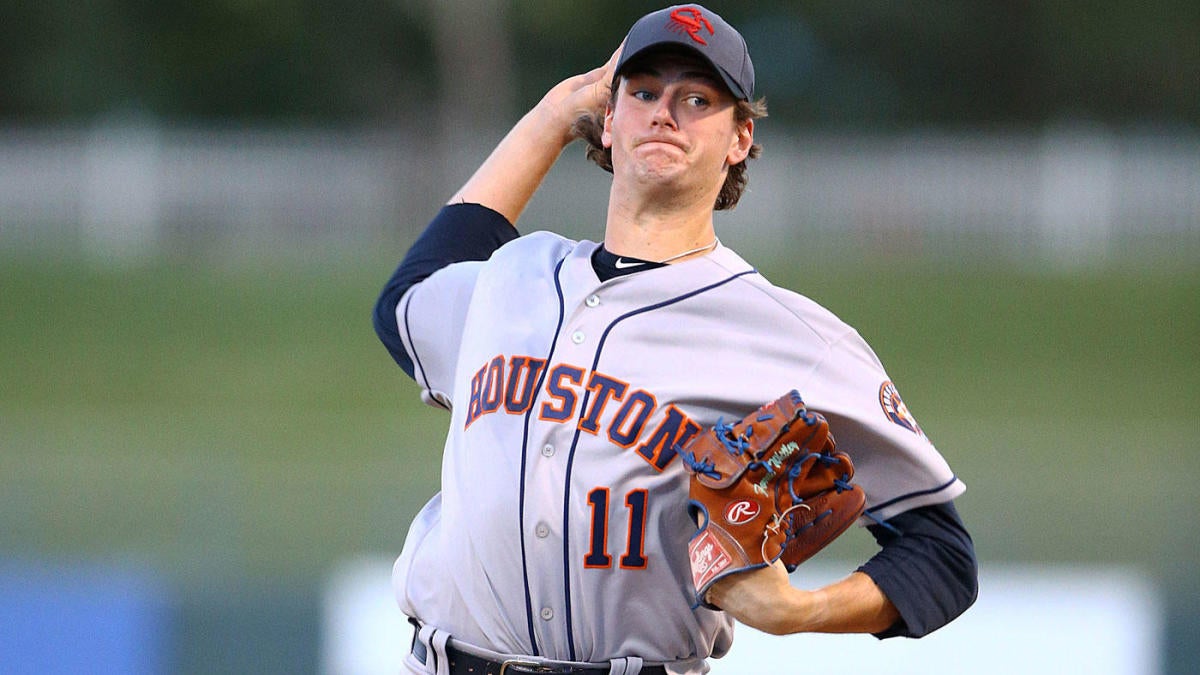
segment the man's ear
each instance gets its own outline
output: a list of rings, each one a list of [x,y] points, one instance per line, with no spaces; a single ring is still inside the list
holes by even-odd
[[[611,133],[612,119],[614,110],[612,104],[606,104],[603,120],[603,129],[601,137],[602,146],[607,149],[612,148],[612,131]]]
[[[742,162],[748,157],[754,142],[753,136],[754,124],[754,120],[747,120],[740,124],[736,135],[731,145],[727,160],[729,166],[733,166]]]

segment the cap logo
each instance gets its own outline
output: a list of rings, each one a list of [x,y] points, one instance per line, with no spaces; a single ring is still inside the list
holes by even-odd
[[[701,29],[706,29],[709,36],[714,35],[714,30],[711,23],[704,17],[699,9],[692,7],[686,7],[673,10],[670,15],[670,22],[668,30],[684,32],[696,42],[702,45],[708,44],[701,33]]]

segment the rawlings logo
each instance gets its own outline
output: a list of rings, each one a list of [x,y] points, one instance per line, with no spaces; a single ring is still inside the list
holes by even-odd
[[[711,532],[705,531],[689,543],[689,552],[694,584],[697,589],[701,589],[732,564],[732,558]]]
[[[758,516],[761,510],[760,505],[755,501],[748,499],[742,499],[730,503],[726,508],[724,514],[725,520],[729,523],[735,525],[741,525],[749,522]]]
[[[671,30],[684,32],[696,42],[702,45],[707,45],[706,41],[700,33],[701,29],[706,29],[709,35],[714,35],[714,30],[711,23],[704,17],[699,9],[692,7],[685,7],[673,10],[670,15],[671,24],[667,27]]]

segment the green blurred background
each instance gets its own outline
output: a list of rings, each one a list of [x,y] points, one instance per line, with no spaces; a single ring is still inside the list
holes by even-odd
[[[94,566],[140,570],[165,601],[166,672],[317,672],[323,583],[339,562],[364,553],[395,555],[413,514],[435,489],[445,417],[426,407],[373,335],[369,315],[376,293],[413,237],[509,124],[557,80],[603,61],[635,17],[659,5],[633,2],[374,1],[343,5],[295,1],[155,2],[3,3],[0,23],[0,561],[55,570]],[[878,352],[919,421],[970,488],[959,502],[984,562],[1085,563],[1126,565],[1159,586],[1165,610],[1164,670],[1184,674],[1198,663],[1200,530],[1200,452],[1200,6],[1193,2],[970,2],[953,3],[711,2],[750,41],[772,115],[762,126],[768,153],[751,171],[751,193],[717,228],[772,279],[816,299],[856,326]],[[606,188],[602,176],[574,158],[549,179],[567,195],[538,194],[523,228],[552,227],[573,236],[598,237]],[[1007,152],[1038,184],[996,185],[981,177],[925,208],[961,163],[985,167]],[[856,188],[844,202],[842,179],[809,194],[791,168],[835,161]],[[202,200],[170,178],[183,163],[212,180]],[[836,542],[833,557],[863,558],[873,546],[862,533]],[[353,159],[370,150],[397,157],[378,171]],[[318,173],[322,189],[285,191],[293,171],[297,185]],[[360,186],[372,176],[386,187],[384,198]]]

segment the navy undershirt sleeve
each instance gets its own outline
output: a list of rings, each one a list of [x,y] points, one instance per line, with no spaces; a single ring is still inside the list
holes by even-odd
[[[952,502],[916,508],[893,517],[883,525],[873,525],[868,527],[883,549],[858,569],[871,577],[898,610],[901,618],[891,628],[875,635],[880,639],[899,636],[917,638],[928,634],[950,622],[973,604],[978,594],[977,563],[972,540]]]
[[[393,358],[409,377],[414,377],[413,361],[405,350],[399,333],[395,311],[398,303],[408,289],[447,265],[468,260],[487,260],[495,250],[518,236],[518,232],[504,216],[493,210],[478,204],[454,204],[443,207],[413,244],[381,291],[373,310],[373,320],[376,333]]]

